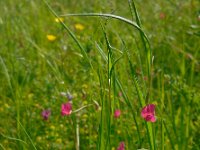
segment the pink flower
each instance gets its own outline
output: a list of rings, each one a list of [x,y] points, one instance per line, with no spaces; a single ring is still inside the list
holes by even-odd
[[[156,121],[155,114],[155,105],[154,104],[150,104],[146,106],[142,109],[141,114],[141,116],[148,122],[155,122]]]
[[[115,118],[119,118],[121,114],[121,112],[118,108],[116,111],[115,109],[114,116]]]
[[[124,96],[123,95],[121,91],[119,91],[118,96],[120,97]]]
[[[68,103],[62,104],[61,109],[61,115],[63,115],[61,116],[70,115],[72,111],[72,106],[70,102],[66,102]]]
[[[51,115],[51,111],[47,109],[48,110],[43,110],[41,114],[44,120],[48,120],[49,116]]]
[[[161,12],[159,15],[160,20],[161,19],[165,19],[166,16],[165,13]]]
[[[125,143],[124,142],[120,142],[119,146],[118,146],[117,150],[125,150]]]

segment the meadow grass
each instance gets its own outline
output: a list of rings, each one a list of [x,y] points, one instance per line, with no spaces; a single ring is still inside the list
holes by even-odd
[[[10,150],[15,149],[61,149],[80,150],[88,149],[111,150],[117,149],[120,144],[124,142],[126,150],[148,149],[153,150],[200,150],[199,132],[200,82],[200,44],[199,39],[200,23],[199,0],[193,0],[171,0],[167,1],[157,0],[153,2],[148,0],[106,1],[95,1],[87,0],[81,1],[71,0],[43,1],[37,0],[33,1],[21,0],[1,0],[0,5],[0,84],[0,119],[0,149]],[[149,104],[155,104],[156,122],[146,122],[141,115],[142,108]],[[65,116],[61,116],[61,105],[69,101],[72,106],[72,114]],[[45,118],[41,115],[44,110],[49,110],[50,114]],[[120,110],[121,114],[116,116],[116,110]]]

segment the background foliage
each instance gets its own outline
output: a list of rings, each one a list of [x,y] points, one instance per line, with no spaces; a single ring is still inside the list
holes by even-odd
[[[157,122],[153,124],[153,130],[155,149],[177,149],[182,150],[199,149],[200,121],[199,108],[200,90],[200,44],[199,40],[200,30],[200,2],[196,0],[156,0],[152,1],[146,0],[134,0],[141,20],[141,27],[149,38],[152,50],[153,62],[151,73],[152,80],[149,82],[146,60],[146,53],[137,30],[123,22],[103,17],[63,17],[66,25],[74,34],[86,53],[87,59],[62,25],[55,21],[55,17],[44,2],[39,0],[0,0],[0,7],[0,101],[0,147],[7,150],[12,149],[75,149],[77,141],[76,132],[77,122],[79,123],[80,149],[96,149],[100,143],[100,134],[105,133],[101,129],[102,122],[101,118],[103,110],[110,124],[105,128],[109,133],[109,145],[107,149],[115,149],[121,141],[125,141],[126,149],[149,148],[148,138],[145,123],[140,114],[141,108],[132,77],[137,78],[137,82],[147,103],[152,103],[156,105]],[[81,1],[73,0],[52,0],[48,2],[57,15],[72,13],[87,13],[92,12],[110,13],[132,19],[128,1],[86,0]],[[68,100],[59,93],[69,91],[73,96],[73,111],[97,100],[99,107],[92,106],[66,117],[60,115],[61,104]],[[109,56],[114,67],[112,75],[112,86],[108,84],[110,67],[106,60]],[[50,109],[52,113],[47,122],[42,119],[41,112],[45,109]],[[122,113],[119,119],[113,118],[113,111],[119,108]],[[47,35],[53,35],[57,38],[52,41],[47,39]],[[132,70],[129,65],[130,61],[134,69],[134,76],[131,75]],[[111,46],[110,51],[106,42],[109,42]],[[78,23],[83,29],[75,27]],[[118,78],[122,87],[117,82]],[[132,21],[136,22],[135,16]],[[138,138],[138,128],[140,137]]]

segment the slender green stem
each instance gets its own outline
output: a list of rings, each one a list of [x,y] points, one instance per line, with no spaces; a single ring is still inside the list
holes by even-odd
[[[76,150],[80,150],[80,140],[79,127],[79,114],[77,114],[76,119]]]
[[[37,150],[37,149],[31,138],[24,127],[23,126],[19,121],[19,123],[20,125],[23,130],[27,136],[32,145],[35,150]]]
[[[105,121],[104,122],[105,118],[105,114],[104,116],[105,110],[105,104],[104,99],[103,84],[103,79],[101,75],[102,74],[99,66],[98,73],[99,80],[100,86],[100,93],[101,105],[102,109],[101,107],[101,113],[100,122],[99,129],[98,134],[99,132],[98,143],[98,150],[105,150],[105,146],[104,141],[105,140],[104,137]]]

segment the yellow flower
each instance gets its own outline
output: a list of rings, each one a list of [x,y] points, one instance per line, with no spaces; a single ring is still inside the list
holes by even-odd
[[[29,99],[32,99],[34,95],[33,93],[29,93],[28,96]]]
[[[76,29],[81,31],[82,30],[85,28],[82,24],[77,23],[76,25],[75,23],[75,27]]]
[[[7,109],[10,108],[10,107],[6,102],[4,105]]]
[[[121,130],[117,130],[117,134],[121,134]]]
[[[62,143],[62,139],[60,138],[55,141],[58,143]]]
[[[42,137],[38,136],[37,136],[36,140],[38,141],[42,141]]]
[[[86,105],[89,103],[87,101],[83,101],[83,104]]]
[[[83,84],[82,87],[83,88],[87,89],[88,87],[88,85],[87,84]]]
[[[85,114],[81,117],[86,118],[88,118],[88,116],[89,115]]]
[[[52,35],[48,35],[46,36],[49,41],[55,41],[56,40],[56,36]]]
[[[64,125],[62,124],[59,125],[61,126],[59,127],[64,128]]]
[[[64,20],[65,19],[61,17],[57,17],[56,19],[55,17],[55,22],[60,23],[58,22],[63,22]]]
[[[55,126],[51,125],[50,128],[51,130],[55,130],[57,128]]]
[[[132,126],[133,131],[134,130],[137,130],[136,126]]]

